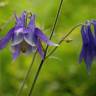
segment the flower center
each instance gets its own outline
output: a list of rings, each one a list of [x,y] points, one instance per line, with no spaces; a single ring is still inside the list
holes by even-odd
[[[27,50],[29,46],[24,40],[22,43],[21,41],[20,47],[20,51],[23,53],[25,53]]]

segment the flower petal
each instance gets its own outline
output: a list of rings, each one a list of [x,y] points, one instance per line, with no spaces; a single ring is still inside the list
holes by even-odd
[[[24,30],[25,35],[24,36],[24,40],[29,44],[32,46],[36,46],[35,45],[33,41],[34,34],[35,26],[35,15],[33,15],[30,17],[30,21],[27,28]]]
[[[24,11],[19,19],[16,15],[15,13],[16,22],[16,26],[25,26],[27,13]]]
[[[37,51],[38,51],[42,58],[43,60],[44,58],[44,53],[42,49],[42,46],[40,41],[36,35],[34,35],[34,41],[37,47]]]
[[[82,48],[79,58],[79,65],[82,61],[84,57],[85,59],[85,52],[84,48]]]
[[[92,20],[91,23],[92,23],[94,27],[94,32],[96,38],[96,20]]]
[[[47,44],[51,46],[58,46],[58,44],[56,44],[50,41],[47,37],[39,28],[35,28],[35,32],[36,36]]]
[[[89,48],[90,55],[93,59],[94,56],[96,56],[96,50],[95,41],[96,43],[94,36],[94,35],[91,31],[91,25],[89,25],[91,24],[87,25],[87,28],[89,40],[89,45],[88,49]]]
[[[24,39],[29,45],[34,46],[35,46],[33,39],[34,37],[34,32],[31,32],[33,31],[29,28],[28,30],[28,28],[24,30],[25,35],[24,33]]]
[[[95,45],[96,47],[96,20],[92,20],[92,23],[94,27],[94,34],[95,34],[94,38],[95,40],[94,39]]]
[[[96,48],[94,40],[94,36],[91,30],[91,23],[90,22],[86,22],[86,25],[83,25],[81,29],[82,40],[83,42],[82,46],[82,50],[79,58],[79,62],[80,64],[83,58],[85,62],[86,63],[87,71],[90,71],[90,68],[93,60],[96,55]]]
[[[27,16],[26,18],[27,14],[26,11],[24,11],[21,16],[20,18],[22,22],[23,26],[25,26],[26,20]]]
[[[28,27],[32,29],[31,30],[33,33],[35,29],[35,15],[32,15],[30,18],[30,23],[29,21]]]
[[[82,39],[84,44],[88,44],[88,37],[86,31],[85,25],[82,25],[81,30]]]
[[[12,39],[13,34],[14,32],[14,28],[12,28],[3,39],[0,40],[0,49],[3,49],[9,41],[11,39]]]
[[[20,53],[19,45],[15,45],[17,46],[12,46],[13,55],[13,59],[16,60],[17,56],[18,57]]]
[[[14,32],[12,39],[12,44],[10,45],[14,46],[19,44],[23,41],[23,37],[24,37],[22,33],[18,34],[17,34]]]

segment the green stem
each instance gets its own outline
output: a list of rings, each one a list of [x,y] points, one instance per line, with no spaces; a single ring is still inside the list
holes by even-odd
[[[38,78],[40,72],[43,64],[45,60],[47,52],[49,46],[47,44],[44,54],[44,59],[41,60],[38,70],[36,74],[33,82],[29,93],[28,96],[31,96],[33,92],[34,87]],[[50,41],[52,37],[57,23],[59,15],[63,2],[63,0],[61,0],[58,11],[56,17],[55,21],[53,25],[52,30],[50,36]]]
[[[78,24],[71,29],[62,39],[58,42],[58,45],[59,45],[71,34],[76,28],[81,26],[83,24],[79,23],[81,24]],[[46,59],[51,55],[54,53],[54,52],[58,47],[57,45],[46,57]]]
[[[33,57],[32,61],[26,74],[22,84],[20,87],[20,89],[18,91],[16,96],[20,96],[23,90],[25,84],[27,80],[33,66],[33,62],[34,63],[37,52],[38,51],[36,51]]]

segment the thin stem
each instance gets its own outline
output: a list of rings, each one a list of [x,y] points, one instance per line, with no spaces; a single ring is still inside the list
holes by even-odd
[[[59,46],[71,33],[78,27],[82,25],[81,23],[79,24],[78,24],[69,31],[58,43]],[[45,57],[47,58],[54,53],[54,51],[59,47],[57,46]]]
[[[43,64],[45,60],[47,51],[48,50],[48,46],[47,44],[44,54],[44,59],[41,60],[38,70],[36,74],[33,82],[29,93],[28,96],[31,96],[33,92],[34,87],[38,78],[40,72]],[[52,28],[51,34],[49,39],[51,40],[52,37],[57,23],[59,15],[63,2],[63,0],[61,0],[58,11],[56,17],[55,21]]]
[[[38,78],[40,72],[43,64],[44,63],[44,59],[43,58],[39,66],[38,71],[37,71],[33,82],[29,93],[28,96],[31,96],[33,92],[34,87]]]
[[[58,11],[57,12],[56,18],[52,28],[51,34],[49,39],[51,40],[52,37],[57,23],[58,19],[61,9],[63,2],[63,0],[61,0]]]
[[[70,30],[58,43],[60,45],[77,27],[80,27],[82,24],[81,23],[76,25],[77,25]],[[44,60],[42,60],[41,64],[40,64],[41,66],[39,68],[37,72],[38,74],[36,74],[36,77],[34,81],[36,82],[36,79],[38,77],[38,75],[42,66],[41,64],[43,64],[42,62],[44,62],[45,59],[47,59],[50,55],[52,55],[58,47],[57,45],[46,57]],[[33,83],[33,86],[35,85],[35,83]],[[32,87],[32,89],[31,90],[33,90],[34,87]]]
[[[36,76],[33,83],[33,87],[31,87],[31,92],[33,91],[35,85],[34,81],[35,83],[37,79],[40,71],[44,62],[49,56],[53,54],[58,47],[57,45],[45,58],[45,59],[42,60],[40,64],[42,66],[39,66]],[[82,25],[83,24],[79,24],[77,25],[70,30],[58,43],[60,45],[64,40],[65,39],[78,27]],[[27,96],[31,96],[31,93],[30,94]]]
[[[23,90],[25,84],[27,80],[33,66],[33,62],[34,63],[37,52],[37,49],[34,55],[31,63],[26,74],[22,84],[20,87],[20,89],[18,91],[16,96],[20,96]]]

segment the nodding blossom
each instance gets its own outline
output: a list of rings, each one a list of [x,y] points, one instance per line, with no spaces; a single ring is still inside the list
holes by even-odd
[[[43,59],[44,57],[44,53],[42,47],[42,41],[46,43],[47,45],[54,46],[58,46],[58,45],[50,41],[42,31],[37,27],[36,28],[35,21],[35,15],[32,15],[28,16],[28,13],[24,11],[21,16],[22,17],[17,17],[15,14],[16,22],[16,23],[13,28],[10,29],[10,30],[5,37],[0,40],[0,50],[6,47],[7,43],[11,40],[11,47],[13,55],[14,60],[15,59],[21,54],[19,53],[23,53],[28,54],[36,50],[36,48],[38,52]]]
[[[92,63],[93,59],[95,59],[96,55],[96,20],[92,20],[90,21],[86,21],[84,25],[83,23],[81,30],[82,39],[83,45],[82,43],[82,48],[79,60],[80,62],[80,64],[83,59],[86,64],[88,72],[89,71]]]

